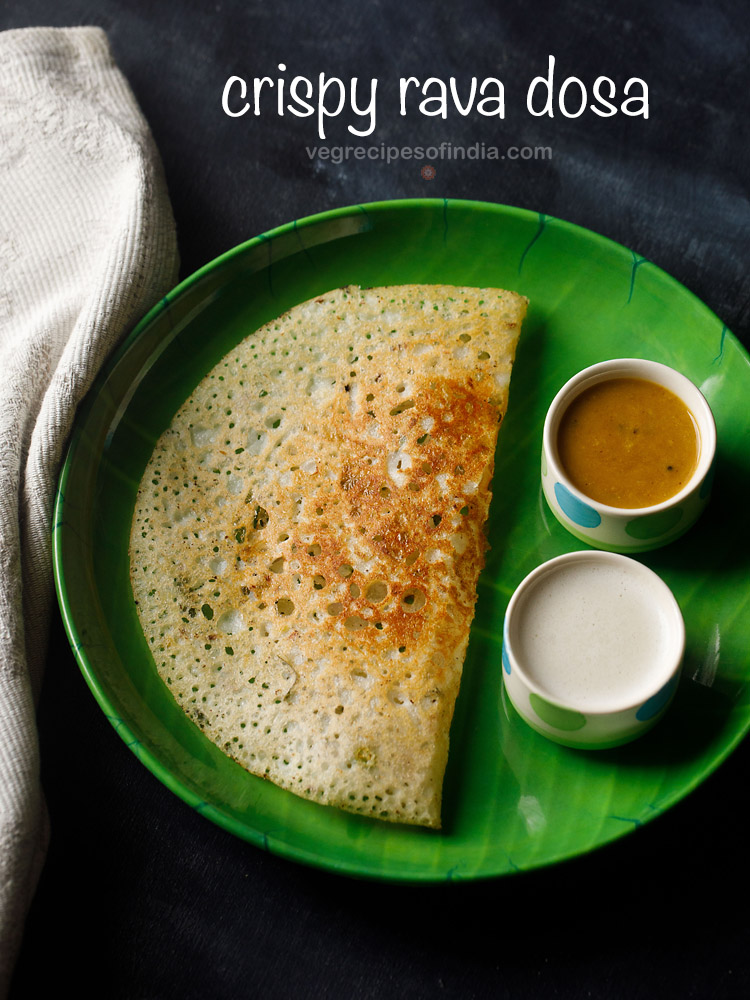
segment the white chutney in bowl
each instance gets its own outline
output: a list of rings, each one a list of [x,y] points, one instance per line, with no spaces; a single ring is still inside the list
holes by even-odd
[[[561,744],[583,748],[607,748],[630,741],[650,729],[667,709],[678,683],[684,651],[685,633],[683,618],[674,596],[657,574],[633,558],[605,551],[593,550],[570,553],[550,560],[533,570],[516,589],[506,611],[503,640],[503,679],[509,699],[523,719],[537,731]]]

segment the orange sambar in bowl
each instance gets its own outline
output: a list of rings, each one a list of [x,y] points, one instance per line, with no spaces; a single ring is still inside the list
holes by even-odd
[[[620,377],[598,382],[583,390],[569,405],[560,422],[557,443],[560,461],[571,482],[580,492],[601,503],[620,508],[643,508],[663,502],[678,493],[689,481],[698,461],[699,449],[699,433],[693,415],[679,397],[663,386],[649,380],[635,377]]]

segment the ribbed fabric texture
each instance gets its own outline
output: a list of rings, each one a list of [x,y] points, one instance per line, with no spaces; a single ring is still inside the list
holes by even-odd
[[[35,705],[42,677],[52,596],[50,527],[56,480],[76,408],[111,349],[133,324],[176,281],[177,255],[174,223],[158,155],[134,96],[113,60],[105,34],[98,28],[30,28],[0,33],[0,997],[5,995],[46,846],[46,820],[40,785]]]

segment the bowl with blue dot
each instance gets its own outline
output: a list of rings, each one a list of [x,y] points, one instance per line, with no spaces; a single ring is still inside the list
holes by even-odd
[[[536,567],[515,589],[506,611],[503,630],[502,673],[506,695],[522,719],[540,734],[566,746],[584,749],[605,749],[624,744],[647,732],[665,713],[678,685],[685,648],[685,628],[680,608],[670,589],[658,575],[636,559],[621,554],[589,549],[560,555]]]
[[[716,428],[711,408],[701,390],[682,373],[662,363],[645,359],[625,358],[599,362],[577,373],[559,389],[547,411],[542,438],[541,482],[544,495],[553,515],[577,539],[597,548],[626,554],[646,551],[670,543],[687,531],[702,513],[710,497],[716,446]]]

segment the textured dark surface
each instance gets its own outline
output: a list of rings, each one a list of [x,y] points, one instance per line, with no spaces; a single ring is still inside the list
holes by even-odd
[[[746,344],[750,344],[750,101],[750,18],[744,3],[565,3],[420,3],[191,2],[2,0],[0,28],[96,23],[103,27],[151,125],[163,159],[178,226],[184,276],[240,241],[286,221],[327,208],[386,198],[429,196],[480,199],[519,205],[583,225],[623,243],[667,270],[703,299]],[[53,829],[49,857],[30,916],[13,989],[14,1000],[41,993],[51,974],[79,996],[129,998],[349,997],[353,998],[668,997],[746,997],[750,979],[746,826],[749,749],[745,743],[711,779],[671,812],[610,847],[558,867],[485,884],[412,889],[355,882],[296,866],[241,843],[194,813],[153,778],[118,738],[88,692],[58,622],[54,627],[40,713],[44,785]],[[346,115],[329,129],[330,144],[550,146],[551,160],[433,160],[435,179],[423,179],[416,161],[310,161],[305,146],[320,145],[313,120],[274,115],[230,119],[221,112],[221,91],[228,76],[274,75],[281,61],[291,74],[379,78],[376,133],[362,140],[346,132]],[[643,77],[650,86],[651,118],[531,117],[525,107],[526,87],[555,54],[558,80],[575,74],[590,88],[596,77]],[[398,77],[452,76],[467,87],[471,76],[499,76],[507,87],[505,121],[450,113],[447,120],[398,113]]]

